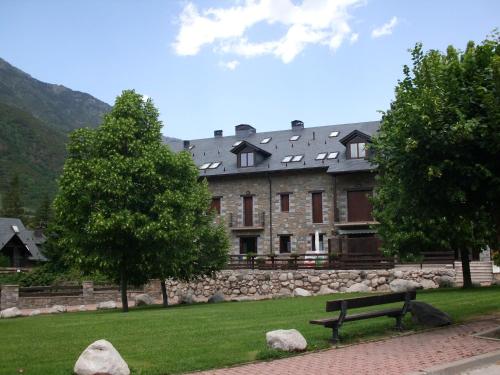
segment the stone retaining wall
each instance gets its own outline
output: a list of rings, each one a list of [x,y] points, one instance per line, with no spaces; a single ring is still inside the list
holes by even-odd
[[[169,295],[169,303],[174,304],[184,302],[203,302],[216,293],[223,294],[226,300],[239,300],[262,299],[293,295],[295,289],[300,288],[317,295],[339,292],[381,292],[400,291],[406,287],[414,287],[427,289],[436,288],[442,285],[450,286],[454,283],[455,269],[437,268],[436,269],[372,270],[361,271],[357,270],[302,270],[290,271],[236,270],[227,270],[218,273],[215,278],[205,278],[195,282],[184,283],[171,280],[167,280],[167,288]]]

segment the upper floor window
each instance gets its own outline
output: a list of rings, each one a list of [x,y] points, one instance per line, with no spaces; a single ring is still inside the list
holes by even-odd
[[[280,204],[281,212],[289,212],[289,193],[284,193],[280,194]]]
[[[323,223],[323,218],[322,197],[322,192],[313,192],[312,195],[312,219],[313,223]]]
[[[350,158],[354,159],[357,158],[365,158],[366,154],[366,143],[362,142],[363,143],[351,143],[349,144]]]
[[[220,215],[221,213],[221,197],[213,197],[212,199],[211,206],[211,210],[213,210],[218,214]]]
[[[239,154],[240,163],[240,167],[247,167],[254,166],[254,153],[252,152],[243,152]]]

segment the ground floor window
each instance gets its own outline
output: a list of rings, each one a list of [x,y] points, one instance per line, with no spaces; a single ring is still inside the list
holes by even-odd
[[[291,251],[291,236],[289,235],[280,235],[279,238],[280,238],[280,242],[279,247],[280,253],[290,253]]]
[[[312,251],[318,251],[316,250],[323,251],[324,251],[324,234],[320,234],[318,235],[319,239],[319,249],[316,249],[316,236],[315,234],[311,234],[311,247]]]
[[[250,236],[246,237],[240,237],[240,254],[257,253],[257,237],[255,236]]]

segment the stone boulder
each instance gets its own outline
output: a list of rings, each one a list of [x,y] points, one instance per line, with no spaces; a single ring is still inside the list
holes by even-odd
[[[41,310],[39,309],[35,309],[31,311],[29,315],[30,316],[34,316],[39,315],[41,314]]]
[[[294,351],[304,351],[307,347],[307,343],[305,339],[300,332],[295,329],[288,330],[279,330],[271,331],[266,333],[266,340],[268,348],[291,352]]]
[[[129,375],[130,371],[127,364],[111,343],[105,340],[98,340],[87,347],[78,359],[74,367],[74,373],[77,375],[93,375],[97,374],[116,375]]]
[[[193,294],[189,293],[187,294],[183,294],[180,299],[180,303],[183,304],[192,304],[197,302],[195,297]]]
[[[417,301],[411,301],[410,306],[410,310],[412,315],[412,319],[414,322],[427,327],[438,327],[448,325],[452,323],[452,320],[450,316],[444,312],[436,308],[429,304],[423,302]]]
[[[208,300],[208,303],[216,303],[223,302],[225,301],[225,297],[223,293],[219,292],[215,292]]]
[[[21,311],[16,307],[12,307],[10,308],[5,309],[1,311],[0,312],[0,318],[12,318],[21,316]]]
[[[63,313],[67,311],[67,308],[65,306],[61,305],[54,305],[47,311],[52,314],[53,313]]]
[[[322,285],[319,290],[316,294],[317,295],[326,295],[335,293],[337,292],[331,289],[326,285]]]
[[[420,285],[421,285],[423,289],[431,289],[438,288],[438,285],[431,280],[427,279],[424,279],[420,281]]]
[[[154,304],[154,298],[152,297],[148,294],[144,293],[145,294],[140,294],[136,296],[135,295],[134,301],[135,299],[135,305],[137,306],[150,305]]]
[[[293,295],[296,297],[307,297],[312,295],[311,292],[308,291],[304,289],[300,288],[295,288],[293,292]]]
[[[117,305],[115,301],[110,301],[112,300],[98,303],[97,308],[99,310],[112,309],[116,309],[117,307]]]
[[[357,283],[352,285],[346,289],[346,292],[368,292],[372,289],[370,287],[362,283]]]
[[[436,279],[436,283],[438,284],[440,288],[448,288],[455,287],[456,283],[455,284],[455,279],[452,277],[451,276],[443,275],[444,276],[440,276]]]
[[[392,281],[389,285],[392,292],[403,292],[412,291],[417,289],[421,289],[422,287],[420,284],[414,281],[401,279],[396,279]]]

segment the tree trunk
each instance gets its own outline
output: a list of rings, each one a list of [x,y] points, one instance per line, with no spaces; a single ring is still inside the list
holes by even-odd
[[[164,279],[162,279],[160,283],[161,284],[161,288],[163,301],[163,307],[168,307],[168,296],[166,287],[166,283]]]
[[[460,251],[462,267],[463,279],[463,288],[471,288],[472,286],[472,281],[471,276],[470,265],[469,252],[467,248],[461,248]]]
[[[125,268],[123,265],[121,269],[120,282],[121,297],[122,303],[122,312],[128,312],[128,301],[127,290],[128,282]]]

